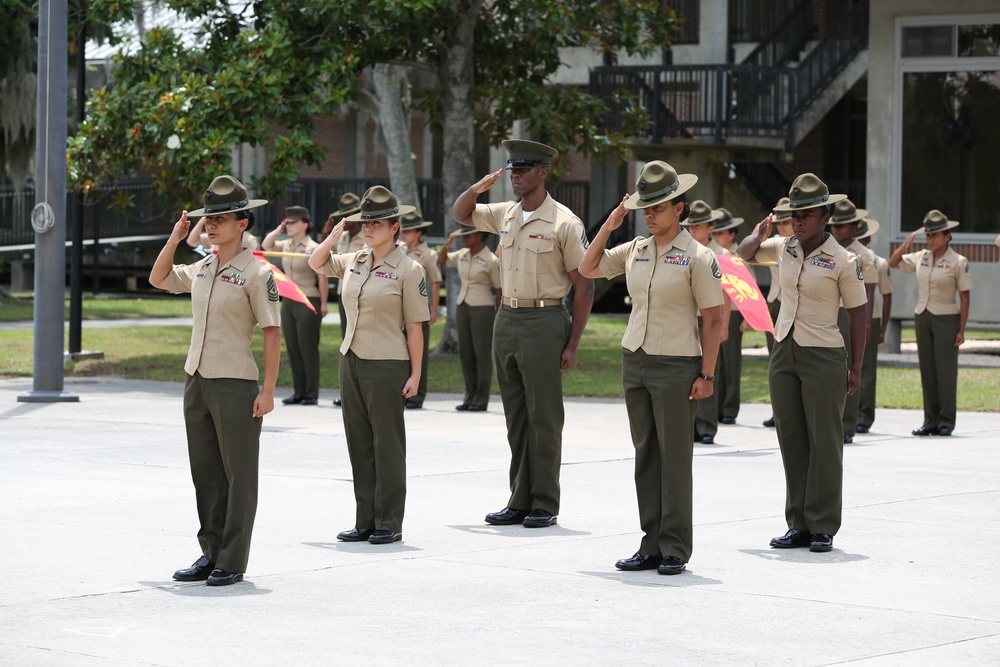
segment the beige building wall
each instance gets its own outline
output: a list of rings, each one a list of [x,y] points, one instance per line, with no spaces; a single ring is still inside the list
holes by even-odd
[[[991,14],[1000,17],[1000,4],[995,0],[964,0],[960,3],[943,3],[938,0],[878,0],[871,3],[869,44],[868,107],[867,205],[872,217],[882,223],[882,230],[873,239],[872,247],[880,256],[889,257],[890,243],[903,241],[907,235],[899,233],[899,212],[892,189],[895,176],[900,167],[893,142],[896,131],[894,111],[899,87],[896,77],[899,48],[897,41],[896,19],[906,17],[977,15]],[[972,287],[969,323],[1000,324],[1000,299],[995,298],[1000,291],[1000,262],[977,262],[972,263]],[[912,319],[918,290],[913,274],[904,274],[894,271],[893,318]],[[952,243],[963,243],[969,240],[958,237]]]

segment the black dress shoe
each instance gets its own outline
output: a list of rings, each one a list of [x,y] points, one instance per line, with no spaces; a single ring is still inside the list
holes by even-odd
[[[205,582],[209,586],[223,586],[230,585],[243,580],[244,576],[242,573],[233,573],[217,568],[212,571]]]
[[[725,425],[734,425],[736,422],[736,418],[732,417],[724,416],[719,419],[719,423]]]
[[[485,521],[493,525],[513,525],[522,523],[528,514],[527,510],[515,509],[507,507],[497,512],[486,514]]]
[[[369,543],[374,544],[388,544],[396,541],[400,541],[402,537],[401,533],[380,529],[373,532],[368,539]]]
[[[407,399],[405,403],[405,409],[422,409],[422,403],[412,399]]]
[[[700,443],[703,444],[714,444],[714,440],[713,436],[709,435],[705,434],[707,435],[702,435],[700,438]]]
[[[831,535],[823,533],[818,533],[813,535],[812,535],[809,547],[811,552],[827,552],[832,550],[833,539]]]
[[[202,581],[206,580],[215,568],[215,564],[203,555],[188,568],[176,571],[173,575],[173,579],[177,581]]]
[[[813,537],[808,532],[794,529],[793,529],[787,531],[785,535],[771,539],[770,546],[774,548],[798,548],[810,546]]]
[[[457,406],[454,408],[458,411],[467,411],[470,405],[466,404],[462,404]]]
[[[638,571],[656,569],[660,564],[663,559],[661,555],[652,555],[636,552],[632,557],[625,559],[618,560],[615,565],[615,568],[626,571]]]
[[[858,424],[855,430],[857,434],[867,434],[871,431],[868,426],[862,424]]]
[[[843,439],[843,443],[846,444],[852,444],[853,442],[853,435],[849,434],[844,434]]]
[[[340,541],[353,542],[367,541],[373,533],[375,529],[367,529],[353,528],[339,533],[336,538]]]
[[[666,556],[661,562],[657,568],[657,573],[664,575],[674,575],[682,573],[686,569],[686,565],[679,557],[673,556]]]
[[[306,397],[301,399],[300,404],[304,406],[310,406],[318,404],[318,398]]]
[[[931,427],[924,425],[912,431],[912,435],[918,436],[939,435],[939,429],[935,427]]]
[[[546,510],[536,508],[531,511],[524,519],[522,523],[526,527],[533,528],[550,526],[557,522],[557,517]]]
[[[470,404],[468,405],[467,406],[467,411],[470,412],[477,412],[484,411],[487,409],[478,405]]]
[[[342,402],[341,398],[337,398],[333,400],[333,405],[338,407],[342,407]]]
[[[762,422],[763,426],[773,428],[775,427],[775,421],[773,416]]]
[[[302,403],[303,399],[299,396],[293,395],[282,400],[282,403],[286,405],[296,405]]]
[[[943,426],[938,429],[938,435],[943,437],[952,436],[952,428],[945,426]]]

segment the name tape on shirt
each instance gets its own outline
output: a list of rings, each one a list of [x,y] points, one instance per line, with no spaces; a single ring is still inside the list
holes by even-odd
[[[361,275],[361,272],[355,269],[351,268],[350,271],[352,274],[357,275]]]

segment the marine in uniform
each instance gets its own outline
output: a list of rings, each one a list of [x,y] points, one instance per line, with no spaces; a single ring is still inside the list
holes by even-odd
[[[341,347],[340,376],[344,426],[352,469],[356,502],[355,527],[337,534],[340,541],[386,544],[401,540],[406,494],[406,438],[403,412],[405,399],[415,396],[420,383],[423,324],[428,318],[427,288],[422,268],[397,245],[401,216],[413,211],[414,206],[400,205],[394,195],[382,186],[373,186],[364,194],[359,212],[346,219],[362,222],[366,249],[346,254],[332,252],[344,231],[346,221],[338,223],[310,257],[309,264],[315,271],[344,280],[343,297],[347,318],[347,332]]]
[[[968,317],[972,281],[967,259],[950,248],[951,230],[960,225],[937,210],[931,210],[925,215],[922,226],[910,234],[906,241],[890,257],[889,266],[907,273],[916,273],[918,293],[914,322],[920,369],[924,412],[923,425],[912,432],[916,436],[936,435],[949,437],[955,428],[957,408],[957,382],[959,346],[964,343],[964,333]],[[917,234],[926,234],[926,249],[907,254]]]
[[[883,343],[891,312],[893,285],[889,271],[888,260],[875,254],[875,263],[878,277],[877,294],[881,295],[881,310],[876,299],[872,305],[872,321],[865,349],[865,355],[862,367],[862,385],[859,391],[860,397],[857,422],[855,429],[857,434],[865,434],[869,432],[875,418],[877,390],[877,358],[879,345]],[[867,218],[861,222],[854,238],[867,248],[871,238],[879,229],[879,223],[871,218]]]
[[[329,214],[320,235],[320,242],[328,237],[337,223],[337,219],[357,213],[360,209],[360,197],[354,193],[348,192],[341,196],[339,202],[339,209]],[[336,252],[340,254],[356,252],[365,248],[364,238],[361,233],[361,222],[349,222],[345,220],[344,231],[336,248]],[[341,335],[342,339],[346,337],[347,322],[342,297],[343,280],[333,280],[336,284],[336,296]],[[342,398],[338,397],[333,400],[333,404],[338,407],[342,405]]]
[[[494,324],[494,356],[512,456],[509,475],[511,495],[506,508],[486,515],[486,522],[496,525],[522,524],[528,527],[548,527],[557,521],[560,499],[559,483],[564,415],[561,373],[577,366],[576,352],[593,302],[593,281],[580,275],[578,268],[587,244],[584,225],[570,209],[554,200],[544,189],[551,159],[557,155],[557,150],[534,141],[510,140],[502,142],[509,155],[506,167],[484,177],[458,197],[450,212],[457,222],[499,235],[503,300]],[[518,201],[477,205],[476,198],[493,186],[505,170],[509,170],[512,190]],[[575,288],[571,318],[565,304],[571,286]]]
[[[441,273],[437,263],[437,255],[427,244],[422,230],[432,226],[432,222],[423,220],[419,213],[413,212],[401,217],[401,238],[406,254],[423,268],[429,290],[428,295],[429,320],[423,324],[423,346],[421,378],[417,394],[405,401],[406,409],[422,409],[427,391],[430,328],[437,320],[440,298]]]
[[[204,196],[204,208],[183,213],[156,260],[149,277],[152,286],[175,293],[191,292],[193,318],[192,341],[185,365],[184,413],[190,462],[200,524],[198,537],[203,555],[190,567],[174,572],[175,581],[203,581],[215,587],[242,581],[248,560],[257,503],[259,442],[263,416],[272,410],[280,355],[278,290],[271,270],[258,262],[250,250],[242,247],[243,233],[254,223],[250,209],[267,204],[266,200],[250,199],[245,187],[233,177],[226,175],[215,178]],[[189,232],[190,217],[203,217],[210,241],[219,250],[192,264],[173,265],[174,252]],[[258,385],[258,369],[250,348],[256,326],[263,330],[263,387]]]
[[[835,204],[847,196],[830,194],[826,185],[812,173],[797,176],[789,193],[789,203],[778,207],[774,211],[792,211],[794,237],[769,239],[771,220],[766,218],[740,245],[737,252],[747,262],[778,262],[782,301],[775,329],[775,343],[769,363],[769,386],[786,481],[786,517],[788,532],[770,541],[772,548],[807,547],[814,552],[829,552],[842,521],[843,471],[843,445],[842,416],[846,396],[858,390],[863,356],[866,296],[861,268],[856,256],[840,246],[825,229]],[[844,339],[837,328],[837,313],[842,301],[851,321],[852,366],[848,369]]]
[[[493,372],[492,355],[492,336],[497,304],[502,295],[499,258],[483,243],[484,233],[474,228],[465,228],[451,233],[438,253],[438,264],[457,269],[461,287],[457,298],[456,321],[459,343],[459,352],[465,389],[462,403],[455,408],[459,411],[476,412],[485,411],[488,405]],[[453,252],[448,252],[456,237],[460,237],[464,244],[463,248]]]
[[[837,203],[828,223],[829,232],[839,244],[857,257],[862,271],[867,301],[865,312],[865,331],[866,349],[871,329],[874,295],[878,282],[878,273],[874,253],[854,238],[862,221],[868,216],[868,210],[858,209],[848,198]],[[846,396],[842,425],[844,444],[852,443],[858,421],[861,392],[860,390]],[[838,314],[838,327],[844,340],[847,353],[847,363],[849,367],[853,365],[852,348],[850,341],[850,319],[842,306]]]
[[[738,308],[731,307],[728,325],[728,332],[720,350],[720,362],[715,385],[718,396],[718,423],[726,425],[735,424],[739,413],[741,398],[742,346],[743,333],[746,329],[745,320]],[[712,234],[713,242],[730,254],[735,253],[737,228],[744,223],[744,218],[734,217],[726,208],[718,208],[722,218],[714,225]]]
[[[300,302],[290,299],[282,299],[281,312],[281,327],[293,378],[293,395],[284,399],[282,403],[286,405],[314,405],[318,404],[320,367],[319,346],[322,320],[328,313],[327,302],[329,291],[326,275],[318,275],[309,266],[306,257],[282,257],[282,268],[285,274],[302,292],[309,300],[313,309]],[[318,245],[309,235],[312,230],[311,216],[307,208],[299,206],[285,208],[285,216],[278,226],[264,237],[262,244],[263,250],[306,255],[311,254]],[[288,234],[290,238],[278,240],[281,234]]]
[[[624,273],[633,305],[622,343],[622,373],[624,393],[636,455],[634,475],[643,537],[637,553],[616,563],[616,568],[629,571],[656,569],[667,576],[683,572],[693,550],[692,494],[693,424],[697,405],[713,393],[715,360],[722,332],[722,275],[713,252],[691,237],[681,223],[690,213],[684,194],[698,181],[694,174],[679,174],[665,161],[648,162],[639,173],[636,193],[626,195],[599,230],[579,267],[584,276],[613,278]],[[609,250],[605,248],[612,232],[620,226],[629,210],[641,210],[651,236],[638,238]],[[698,314],[702,319],[699,336]]]
[[[721,344],[712,374],[716,381],[715,391],[698,401],[694,430],[694,440],[702,444],[714,444],[718,429],[720,413],[720,397],[721,389],[718,385],[718,379],[722,372],[725,343],[728,337],[732,305],[728,297],[724,295],[724,302],[722,310],[722,325]],[[730,252],[716,243],[712,236],[716,223],[723,219],[722,209],[714,209],[702,200],[696,200],[690,204],[690,215],[680,224],[695,241],[707,248],[715,255],[726,255]]]

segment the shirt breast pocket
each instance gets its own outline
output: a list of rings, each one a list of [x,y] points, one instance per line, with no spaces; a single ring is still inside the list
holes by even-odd
[[[514,237],[513,233],[501,233],[499,242],[500,254],[503,268],[506,270],[512,269],[515,253],[513,249]]]
[[[525,243],[524,267],[527,272],[532,273],[548,273],[552,270],[552,266],[554,255],[554,243],[550,240],[528,238]]]

